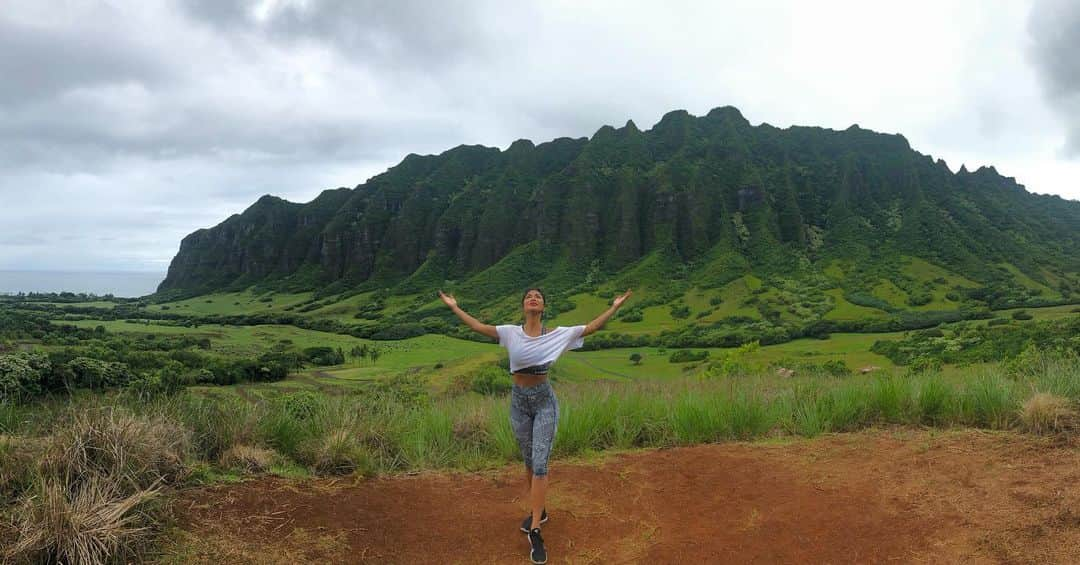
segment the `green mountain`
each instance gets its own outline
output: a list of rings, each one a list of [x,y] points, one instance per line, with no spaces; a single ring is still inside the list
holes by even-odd
[[[408,155],[400,164],[352,189],[328,190],[304,205],[265,195],[242,213],[184,238],[158,294],[172,298],[252,287],[285,291],[314,290],[323,297],[369,292],[377,310],[388,297],[452,288],[476,306],[512,316],[515,296],[529,284],[543,284],[555,313],[629,285],[644,291],[636,307],[622,314],[631,319],[663,306],[674,320],[693,314],[701,327],[744,319],[786,337],[813,332],[814,324],[867,318],[895,320],[922,314],[1080,301],[1080,202],[1033,194],[992,168],[952,173],[944,163],[912,150],[905,138],[851,127],[843,131],[809,127],[752,126],[735,108],[722,106],[699,118],[680,110],[668,113],[651,129],[602,127],[590,138],[561,138],[537,145],[521,139],[504,151],[481,146],[460,146],[436,156]],[[441,313],[421,305],[380,319],[385,323],[405,323]]]

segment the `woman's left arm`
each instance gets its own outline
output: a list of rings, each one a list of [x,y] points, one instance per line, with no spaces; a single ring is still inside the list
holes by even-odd
[[[628,289],[624,294],[615,298],[611,306],[604,312],[595,319],[586,325],[585,329],[582,334],[583,337],[591,334],[599,330],[606,322],[610,317],[614,315],[624,302],[631,296],[632,292]]]

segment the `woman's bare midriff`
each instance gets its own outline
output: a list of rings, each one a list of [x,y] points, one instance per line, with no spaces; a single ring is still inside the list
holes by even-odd
[[[513,373],[512,376],[514,384],[523,387],[532,387],[543,383],[547,381],[547,375],[536,375],[525,373]]]

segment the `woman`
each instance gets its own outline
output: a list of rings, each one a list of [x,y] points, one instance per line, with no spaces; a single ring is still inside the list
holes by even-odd
[[[550,365],[566,350],[583,346],[583,338],[599,330],[632,294],[630,290],[614,299],[611,307],[587,325],[559,327],[546,332],[542,323],[545,301],[542,292],[536,288],[529,288],[521,299],[525,322],[523,325],[488,325],[477,320],[458,307],[454,297],[439,291],[439,296],[463,322],[475,331],[498,340],[499,344],[508,349],[513,383],[510,416],[511,424],[525,462],[526,484],[533,513],[522,522],[521,530],[527,533],[532,547],[530,557],[534,564],[546,563],[546,552],[540,532],[540,525],[548,520],[544,504],[547,487],[547,464],[556,432],[559,411],[556,397],[546,377]]]

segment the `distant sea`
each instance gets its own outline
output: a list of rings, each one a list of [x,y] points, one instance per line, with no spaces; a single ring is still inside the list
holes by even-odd
[[[14,271],[0,270],[0,293],[37,292],[58,292],[91,293],[99,295],[112,294],[118,297],[134,297],[143,296],[154,292],[157,286],[165,277],[165,273],[138,271],[119,272],[33,271]]]

